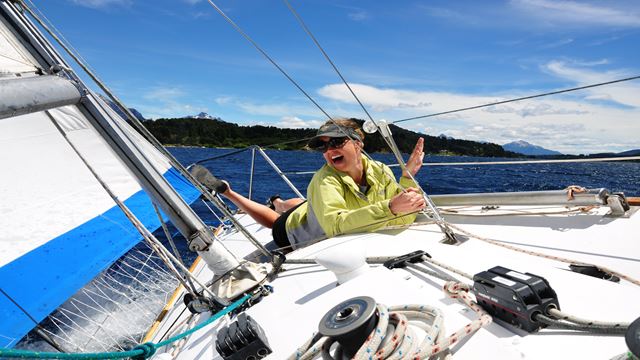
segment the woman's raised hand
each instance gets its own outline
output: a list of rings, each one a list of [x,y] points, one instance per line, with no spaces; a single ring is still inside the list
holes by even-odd
[[[420,137],[417,142],[411,154],[409,159],[406,164],[406,169],[410,172],[412,176],[415,176],[420,169],[423,163],[424,153],[424,138]],[[403,171],[403,176],[408,178],[409,176],[406,171]]]
[[[390,200],[389,205],[391,212],[395,215],[406,213],[414,212],[425,208],[425,202],[424,198],[422,194],[418,189],[414,188],[408,188],[403,192],[396,195]]]

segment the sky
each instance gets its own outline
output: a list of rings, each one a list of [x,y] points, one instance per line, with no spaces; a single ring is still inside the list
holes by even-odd
[[[289,0],[374,118],[386,122],[502,100],[640,75],[640,1],[569,1],[551,0],[455,1]],[[205,112],[223,120],[244,125],[262,124],[283,127],[317,127],[328,118],[222,18],[206,0],[32,0],[105,82],[130,107],[134,107],[147,118],[180,117]],[[640,79],[566,94],[399,123],[404,128],[428,134],[502,144],[521,139],[559,152],[575,154],[640,149]],[[213,0],[232,19],[282,67],[330,116],[366,118],[365,114],[282,0]]]

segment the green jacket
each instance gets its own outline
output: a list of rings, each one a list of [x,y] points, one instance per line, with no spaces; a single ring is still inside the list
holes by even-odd
[[[359,187],[349,175],[338,171],[326,164],[316,172],[307,189],[308,202],[294,211],[287,220],[286,224],[289,240],[295,248],[305,242],[348,233],[375,231],[386,226],[410,224],[415,220],[416,214],[397,217],[389,210],[389,202],[392,197],[401,192],[401,188],[396,181],[389,167],[379,162],[370,160],[363,156],[362,160],[369,188],[366,194],[362,193]],[[413,181],[401,176],[400,183],[404,188],[417,186]]]

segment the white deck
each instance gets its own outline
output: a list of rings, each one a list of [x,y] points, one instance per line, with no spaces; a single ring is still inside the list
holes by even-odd
[[[347,236],[327,240],[289,254],[289,258],[314,258],[318,253],[330,248],[348,251],[354,246],[366,249],[367,256],[401,255],[416,250],[426,250],[435,259],[472,274],[500,265],[522,272],[528,272],[545,277],[557,293],[561,309],[566,313],[598,320],[631,322],[640,315],[640,287],[627,282],[615,283],[570,272],[567,264],[516,252],[474,239],[457,246],[440,244],[442,237],[436,225],[419,225],[409,229]],[[316,330],[320,319],[328,309],[351,297],[366,295],[388,305],[419,303],[437,306],[444,312],[446,334],[452,333],[477,316],[463,305],[446,297],[441,290],[442,281],[425,275],[401,269],[391,270],[375,265],[365,274],[338,287],[333,274],[318,265],[286,265],[286,270],[271,284],[276,291],[248,311],[264,329],[274,352],[268,359],[285,359]],[[607,267],[635,278],[640,278],[640,249],[637,232],[640,228],[640,216],[636,214],[628,218],[605,218],[606,209],[599,209],[589,214],[533,216],[446,216],[448,221],[478,235],[502,241],[528,249]],[[555,358],[608,359],[627,350],[623,337],[584,335],[565,331],[545,329],[533,334],[517,334],[507,327],[494,323],[472,335],[470,340],[454,348],[455,359],[493,358],[498,359],[544,359]],[[218,359],[214,349],[216,326],[200,330],[184,345],[178,359]],[[240,235],[232,234],[224,238],[224,244],[237,254],[247,254],[255,250]],[[252,223],[249,227],[261,240],[270,241],[270,231]],[[468,214],[481,215],[477,209],[467,209]],[[249,217],[240,217],[244,223],[251,224]],[[557,211],[563,208],[545,208],[544,211]],[[201,276],[210,276],[205,269]],[[541,209],[527,208],[533,212]]]

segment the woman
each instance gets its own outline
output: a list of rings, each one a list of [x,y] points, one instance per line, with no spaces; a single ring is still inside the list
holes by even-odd
[[[411,224],[415,219],[415,213],[425,207],[424,198],[415,187],[415,183],[404,173],[399,186],[387,165],[366,158],[362,154],[364,135],[355,121],[344,119],[326,122],[318,131],[317,135],[309,142],[309,147],[322,152],[326,163],[314,176],[307,189],[308,203],[301,199],[275,200],[274,205],[279,212],[251,200],[232,190],[228,183],[217,179],[201,166],[194,167],[191,171],[196,179],[212,190],[225,196],[259,223],[272,229],[274,240],[278,246],[298,248],[312,241],[347,233],[373,231],[388,225]],[[424,140],[420,137],[407,164],[407,168],[414,176],[422,166]]]
[[[298,227],[292,225],[287,236],[295,247],[296,240],[305,237],[315,239],[356,232],[374,231],[386,226],[409,224],[415,220],[415,213],[425,207],[425,200],[405,170],[398,184],[388,166],[368,158],[362,155],[364,134],[355,121],[343,119],[328,122],[321,126],[317,134],[309,143],[310,148],[322,151],[326,163],[313,177],[307,189],[308,205],[304,229],[308,233],[298,235]],[[414,177],[422,166],[424,141],[421,137],[417,142],[405,167]]]

